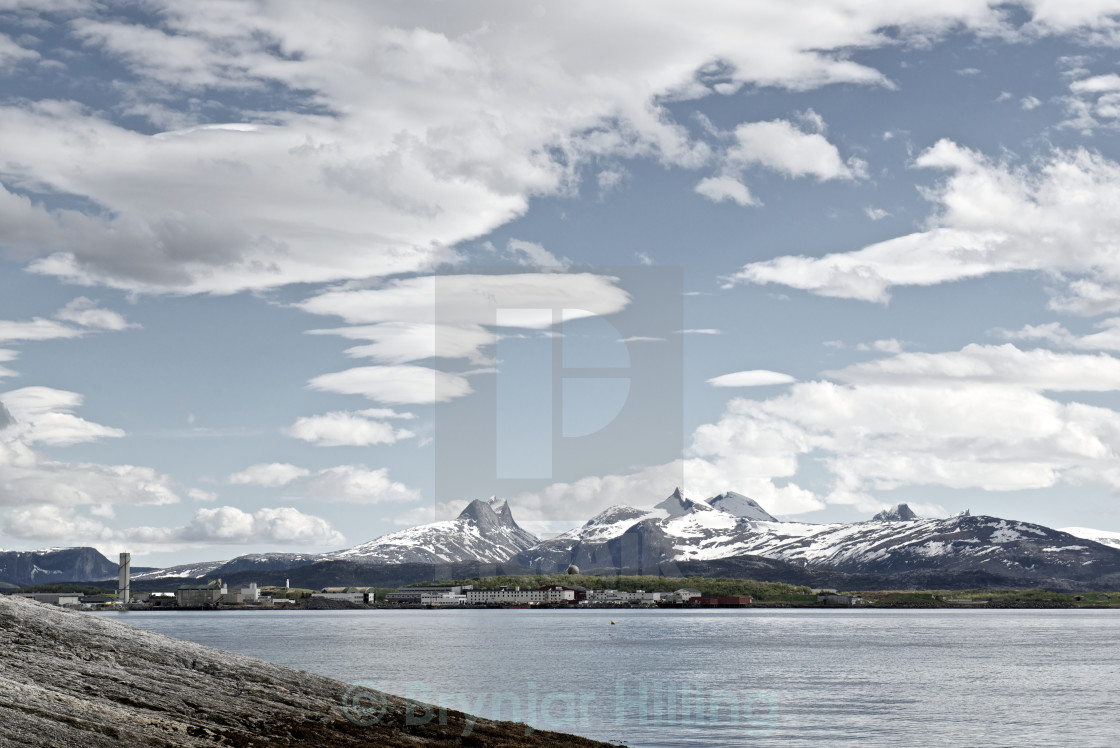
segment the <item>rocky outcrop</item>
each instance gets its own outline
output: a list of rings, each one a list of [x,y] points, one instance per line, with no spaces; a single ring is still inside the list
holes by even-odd
[[[900,503],[890,509],[882,511],[874,516],[872,520],[881,521],[913,521],[921,518],[909,508],[908,504]]]
[[[352,701],[355,693],[347,684],[251,658],[173,639],[84,613],[68,611],[4,595],[0,599],[0,745],[109,747],[128,746],[319,746],[391,746],[482,745],[506,748],[517,746],[606,746],[595,741],[557,733],[527,731],[524,724],[485,722],[448,709],[448,723],[406,724],[406,700],[387,695],[382,711],[379,701]]]

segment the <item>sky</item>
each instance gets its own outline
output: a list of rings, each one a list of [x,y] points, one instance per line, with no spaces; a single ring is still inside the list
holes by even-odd
[[[614,503],[649,507],[679,487],[698,500],[729,490],[752,496],[777,517],[812,522],[859,521],[899,501],[930,517],[965,511],[1047,524],[1120,531],[1120,55],[1120,1],[849,0],[595,3],[0,0],[0,547],[13,550],[88,545],[150,567],[269,551],[316,552],[345,548],[410,525],[454,516],[470,499],[505,497],[525,527],[543,534],[574,527]]]

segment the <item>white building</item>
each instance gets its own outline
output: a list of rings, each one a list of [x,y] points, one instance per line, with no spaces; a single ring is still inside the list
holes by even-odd
[[[569,589],[545,588],[541,589],[523,590],[518,587],[511,589],[504,587],[499,589],[483,590],[468,590],[464,592],[467,604],[472,605],[532,605],[566,603],[575,602],[575,590]]]
[[[589,603],[610,603],[614,604],[627,603],[637,603],[642,601],[643,597],[646,593],[641,590],[630,592],[610,589],[605,590],[589,590],[587,594],[587,599]]]
[[[463,594],[441,593],[432,593],[427,592],[421,593],[420,600],[420,605],[431,606],[455,606],[467,604],[467,597]]]
[[[312,598],[322,598],[329,599],[344,600],[349,602],[362,604],[372,602],[375,594],[374,589],[367,587],[328,587],[319,592],[310,594]]]
[[[433,597],[438,597],[447,595],[454,596],[462,595],[464,591],[473,589],[473,585],[416,585],[418,586],[403,587],[394,592],[388,593],[385,598],[386,602],[404,604],[428,604],[423,602],[424,596]]]

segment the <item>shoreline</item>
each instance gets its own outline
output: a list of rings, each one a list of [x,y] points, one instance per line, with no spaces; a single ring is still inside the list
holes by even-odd
[[[472,744],[504,748],[603,748],[609,744],[566,733],[539,731],[520,723],[492,721],[457,710],[439,710],[440,720],[415,720],[415,709],[436,707],[390,694],[359,692],[350,684],[239,654],[219,650],[136,628],[121,622],[19,598],[0,596],[0,640],[6,653],[0,660],[0,677],[6,685],[0,696],[0,744],[49,748],[65,745],[100,747],[160,745],[192,747],[230,745],[252,748],[311,746],[342,748],[374,745],[401,748]]]
[[[1011,610],[1034,609],[1059,610],[1120,610],[1120,605],[1084,604],[1024,601],[1013,603],[1002,602],[984,603],[902,603],[837,606],[778,602],[772,603],[757,603],[749,606],[721,607],[594,605],[596,606],[528,606],[506,607],[484,606],[433,606],[386,604],[371,605],[355,604],[310,607],[299,605],[274,607],[225,605],[205,608],[199,607],[132,607],[125,609],[109,607],[80,612],[247,612],[336,611],[358,610],[371,611],[453,611],[548,610],[552,611],[627,610],[682,612],[725,610],[775,609],[817,611],[861,611],[904,609],[957,610]]]

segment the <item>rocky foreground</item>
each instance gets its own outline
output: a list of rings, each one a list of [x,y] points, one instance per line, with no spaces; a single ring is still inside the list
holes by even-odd
[[[500,747],[525,746],[587,747],[607,744],[564,734],[534,731],[529,734],[523,724],[486,722],[448,709],[446,726],[435,719],[424,725],[406,725],[406,701],[389,695],[382,713],[380,701],[351,702],[346,710],[349,684],[141,630],[117,622],[12,597],[0,597],[0,745],[65,746],[404,746],[415,748],[445,744]]]

